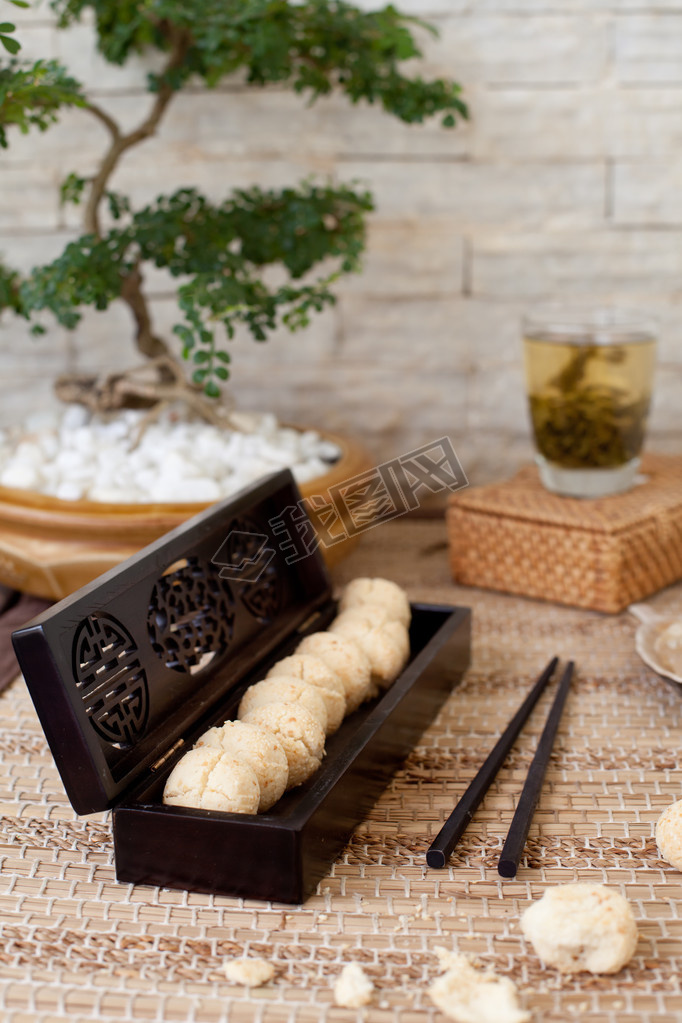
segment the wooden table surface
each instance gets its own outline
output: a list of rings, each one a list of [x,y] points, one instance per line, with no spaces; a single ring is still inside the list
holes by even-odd
[[[266,1023],[356,1020],[357,1012],[333,1006],[332,986],[344,962],[359,961],[377,987],[367,1018],[378,1023],[442,1020],[426,990],[438,972],[435,948],[460,949],[515,980],[534,1021],[682,1021],[682,874],[658,859],[652,832],[659,813],[682,793],[679,759],[682,707],[679,693],[643,666],[633,650],[634,623],[628,615],[608,616],[453,585],[448,574],[444,524],[438,520],[400,520],[373,529],[334,576],[339,585],[356,575],[384,575],[406,586],[412,599],[469,605],[475,614],[472,668],[306,905],[293,907],[116,883],[110,825],[106,814],[77,819],[70,807],[22,681],[13,682],[0,697],[0,857],[0,1019],[5,1023],[52,1023],[58,1020],[260,1021]],[[552,695],[544,696],[446,870],[427,869],[424,852],[536,674],[553,653],[576,659],[577,671],[521,869],[515,881],[501,881],[495,862]],[[633,963],[615,976],[563,978],[540,963],[519,932],[519,913],[549,885],[579,880],[609,883],[631,901],[641,934]],[[252,991],[228,983],[223,969],[227,958],[244,954],[266,957],[276,965],[274,981]],[[682,586],[658,594],[653,605],[682,611]]]

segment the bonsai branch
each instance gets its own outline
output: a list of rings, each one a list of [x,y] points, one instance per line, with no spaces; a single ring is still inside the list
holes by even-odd
[[[175,92],[168,77],[183,64],[190,40],[188,33],[182,30],[172,29],[169,34],[171,45],[169,57],[159,79],[160,85],[150,112],[144,121],[135,129],[127,134],[122,134],[120,128],[110,115],[96,104],[89,103],[86,108],[105,125],[111,136],[111,142],[98,171],[92,181],[84,216],[85,231],[101,237],[99,214],[99,208],[109,181],[122,155],[129,149],[145,140],[154,134],[163,115]]]
[[[117,142],[121,136],[120,128],[116,122],[104,109],[94,102],[88,102],[85,107],[91,114],[101,121],[112,137],[113,142]]]
[[[153,135],[175,91],[169,82],[169,75],[183,64],[190,39],[185,31],[170,29],[169,34],[170,54],[160,78],[160,85],[150,112],[143,122],[129,134],[123,134],[117,122],[97,103],[89,103],[86,109],[104,125],[111,138],[109,147],[91,184],[84,215],[85,232],[102,237],[99,210],[109,182],[124,152]],[[148,304],[142,290],[142,276],[137,266],[134,271],[122,279],[121,298],[130,307],[136,327],[136,344],[140,353],[149,359],[163,359],[157,366],[160,384],[167,386],[177,386],[178,374],[170,371],[168,366],[173,361],[166,342],[153,331]],[[94,405],[101,409],[110,400],[118,401],[118,395],[123,395],[122,378],[110,377],[110,381],[117,380],[109,397],[97,389],[93,394]],[[135,393],[127,390],[128,404],[135,401]],[[81,379],[80,388],[85,387],[85,381]],[[109,387],[105,387],[105,392],[109,393]],[[58,383],[57,394],[61,390]]]

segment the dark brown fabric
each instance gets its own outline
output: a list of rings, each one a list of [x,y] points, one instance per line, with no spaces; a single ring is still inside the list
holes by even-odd
[[[12,631],[24,625],[46,608],[50,606],[51,602],[38,597],[22,594],[18,596],[10,591],[3,587],[0,591],[0,692],[21,673],[12,647],[11,638]]]

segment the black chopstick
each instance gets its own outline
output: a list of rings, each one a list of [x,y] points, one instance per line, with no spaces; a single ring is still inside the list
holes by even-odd
[[[556,668],[559,659],[555,656],[545,668],[501,736],[426,853],[427,866],[438,868],[445,867],[452,850],[470,822],[475,811],[500,768],[529,715]]]
[[[527,776],[498,864],[498,873],[505,878],[515,877],[541,790],[556,734],[572,678],[575,663],[571,661],[566,666],[549,713]]]

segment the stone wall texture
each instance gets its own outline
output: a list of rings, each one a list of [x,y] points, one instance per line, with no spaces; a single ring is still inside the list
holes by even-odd
[[[524,395],[519,326],[523,309],[545,300],[611,302],[655,312],[661,323],[660,355],[649,447],[673,452],[682,444],[682,0],[403,0],[402,8],[438,25],[438,39],[423,33],[424,60],[416,70],[450,76],[462,83],[472,118],[452,132],[433,124],[407,127],[370,107],[352,107],[336,96],[308,108],[285,90],[247,91],[236,83],[208,93],[194,88],[175,99],[157,137],[129,154],[111,185],[141,203],[178,186],[195,184],[216,199],[233,185],[280,185],[311,175],[366,183],[376,199],[363,274],[341,284],[338,307],[318,318],[304,334],[278,334],[264,347],[243,336],[234,340],[232,394],[240,407],[272,410],[284,419],[362,437],[377,458],[387,458],[448,433],[471,479],[478,482],[505,474],[532,454]],[[55,254],[78,229],[76,210],[58,207],[58,184],[70,170],[91,173],[107,139],[103,128],[85,112],[71,111],[47,134],[13,135],[9,150],[0,152],[0,251],[8,262],[26,268]],[[126,366],[133,359],[128,313],[124,308],[86,316],[73,336],[52,328],[44,339],[33,340],[24,324],[4,317],[0,326],[3,422],[50,401],[50,375],[67,370]],[[45,4],[29,12],[13,11],[26,56],[58,56],[126,128],[140,120],[149,101],[143,88],[149,61],[115,69],[96,56],[89,26],[58,32]],[[173,286],[161,276],[150,278],[158,327],[174,323]]]

